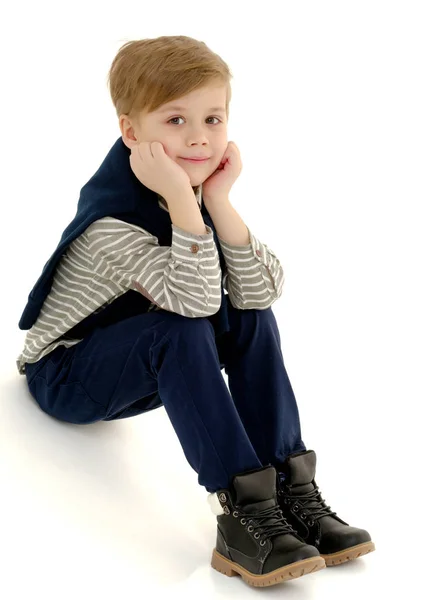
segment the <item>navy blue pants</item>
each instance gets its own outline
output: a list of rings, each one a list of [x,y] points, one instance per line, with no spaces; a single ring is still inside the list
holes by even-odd
[[[280,464],[290,453],[307,450],[302,441],[298,409],[293,391],[284,365],[277,324],[272,308],[261,310],[239,310],[234,308],[227,296],[230,331],[216,339],[213,326],[207,318],[190,318],[165,310],[139,314],[105,327],[97,328],[71,348],[60,346],[37,362],[26,364],[26,374],[29,390],[42,410],[54,418],[76,424],[83,424],[131,417],[164,406],[189,463],[198,475],[198,482],[210,492],[229,487],[233,475],[266,466]],[[222,373],[223,367],[228,378],[227,386]]]

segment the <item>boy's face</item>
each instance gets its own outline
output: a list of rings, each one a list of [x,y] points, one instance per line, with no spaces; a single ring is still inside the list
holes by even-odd
[[[202,183],[216,170],[222,159],[228,145],[226,103],[226,87],[210,85],[192,92],[180,98],[163,105],[153,112],[145,114],[141,113],[136,121],[132,121],[125,115],[120,115],[120,126],[124,143],[130,148],[134,145],[144,141],[158,141],[162,143],[166,154],[183,168],[189,176],[192,187]],[[184,157],[200,156],[209,157],[208,161],[198,164],[184,160]],[[180,106],[183,110],[172,110],[172,106]]]

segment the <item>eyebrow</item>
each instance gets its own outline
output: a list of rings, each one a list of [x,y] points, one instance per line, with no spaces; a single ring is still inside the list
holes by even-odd
[[[180,111],[184,112],[187,110],[186,107],[175,106],[171,106],[158,111],[162,113],[165,112],[176,111]],[[222,107],[216,107],[208,109],[208,112],[226,112],[226,110]]]

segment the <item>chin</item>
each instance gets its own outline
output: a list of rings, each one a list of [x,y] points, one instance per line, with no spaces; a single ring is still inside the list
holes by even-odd
[[[206,178],[205,177],[201,177],[195,178],[190,177],[190,182],[192,187],[200,187],[198,186],[206,180]]]

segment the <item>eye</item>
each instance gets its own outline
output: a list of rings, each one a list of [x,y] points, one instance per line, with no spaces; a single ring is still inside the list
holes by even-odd
[[[175,120],[178,119],[183,118],[179,116],[178,117],[174,117],[169,120],[168,123],[170,123],[170,122]],[[220,119],[214,116],[210,116],[212,117],[208,117],[207,119],[216,119],[220,122],[221,122]],[[172,123],[175,124],[177,123]]]

